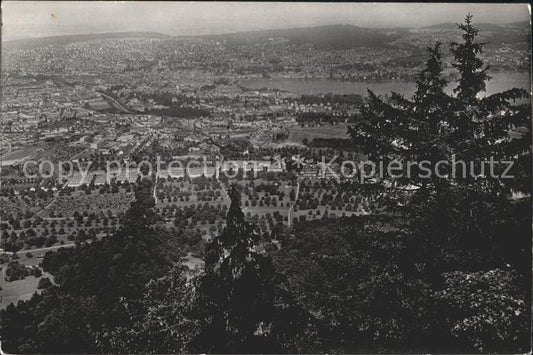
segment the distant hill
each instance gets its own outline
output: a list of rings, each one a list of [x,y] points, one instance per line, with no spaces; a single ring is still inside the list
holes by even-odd
[[[442,23],[433,25],[425,26],[422,28],[429,29],[456,29],[458,24],[450,22],[448,23]]]
[[[504,43],[522,47],[527,50],[530,40],[531,28],[528,21],[524,21],[500,25],[485,23],[474,24],[479,30],[479,41],[486,42],[488,46],[496,47],[500,46]],[[455,23],[443,23],[421,28],[421,32],[438,31],[449,36],[444,42],[448,42],[452,40],[457,40],[459,32]]]
[[[520,22],[515,22],[507,24],[507,26],[519,27],[530,28],[531,28],[531,24],[530,21],[518,21]]]
[[[478,28],[480,32],[487,31],[504,31],[510,27],[526,30],[530,27],[529,22],[525,21],[517,22],[501,25],[497,24],[483,23],[474,24],[474,26]],[[457,29],[457,23],[442,23],[438,24],[422,27],[428,29],[442,29],[453,30]]]
[[[473,24],[481,31],[492,31],[499,30],[503,29],[503,26],[501,25],[485,23],[479,23],[477,24]],[[453,30],[457,29],[457,23],[453,23],[449,22],[451,23],[444,23],[432,25],[424,27],[425,28],[438,29],[448,29]]]
[[[409,46],[411,42],[415,42],[426,37],[432,40],[433,33],[438,32],[445,43],[458,38],[459,32],[455,23],[443,23],[411,30],[407,28],[368,28],[351,25],[332,25],[286,29],[264,30],[222,34],[215,35],[187,36],[219,41],[229,45],[251,44],[265,42],[275,39],[283,39],[294,44],[309,44],[319,49],[347,49],[361,47],[381,48],[392,46]],[[7,41],[1,43],[4,48],[29,48],[54,44],[62,44],[99,39],[126,38],[130,37],[141,38],[179,38],[185,36],[171,36],[155,32],[113,32],[107,33],[68,35]],[[487,42],[492,46],[498,46],[504,43],[523,46],[528,49],[531,28],[527,20],[503,25],[484,23],[474,24],[480,31],[480,39]]]
[[[28,48],[51,45],[52,44],[65,44],[73,42],[80,42],[98,39],[129,38],[166,38],[171,36],[155,32],[111,32],[109,33],[79,34],[73,35],[64,35],[47,37],[13,40],[2,42],[2,47],[6,49],[15,48]]]
[[[328,25],[326,26],[310,27],[287,29],[254,31],[217,35],[202,36],[201,37],[220,41],[224,41],[229,44],[235,44],[267,41],[272,38],[284,38],[295,44],[309,43],[318,48],[345,49],[364,46],[367,47],[382,47],[395,40],[400,37],[402,33],[407,32],[407,29],[387,29],[365,28],[352,25]]]

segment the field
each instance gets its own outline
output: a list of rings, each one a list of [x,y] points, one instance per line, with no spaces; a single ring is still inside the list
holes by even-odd
[[[37,287],[40,279],[47,276],[51,281],[53,278],[48,272],[43,272],[43,275],[39,277],[29,276],[23,279],[10,282],[5,282],[5,271],[7,264],[0,265],[2,269],[1,276],[1,285],[2,289],[1,298],[1,309],[5,309],[10,303],[17,304],[18,301],[30,299],[34,292],[40,292]],[[31,266],[38,265],[42,259],[38,258],[33,255],[33,258],[26,258],[25,253],[21,253],[19,261],[26,266]]]
[[[23,149],[19,150],[13,151],[4,155],[3,158],[5,160],[15,160],[24,158],[31,155],[33,152],[33,150],[31,149]]]

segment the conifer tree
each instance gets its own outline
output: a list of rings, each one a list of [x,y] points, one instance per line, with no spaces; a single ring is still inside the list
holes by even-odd
[[[372,152],[378,152],[377,157],[385,155],[402,159],[428,159],[433,165],[440,160],[451,163],[452,159],[464,161],[466,171],[458,171],[455,176],[421,180],[416,177],[399,179],[388,178],[388,182],[404,184],[411,183],[421,187],[396,209],[394,219],[409,221],[402,230],[407,259],[415,266],[417,276],[427,281],[432,288],[440,288],[446,271],[467,270],[484,270],[492,275],[494,270],[512,268],[519,273],[516,284],[525,295],[530,291],[531,267],[527,262],[531,249],[531,195],[516,201],[511,200],[511,190],[531,193],[531,106],[524,99],[531,98],[525,90],[516,88],[485,96],[486,81],[490,79],[485,63],[480,56],[484,44],[476,41],[478,30],[473,24],[471,15],[467,15],[464,24],[459,24],[458,29],[463,32],[463,42],[451,44],[454,65],[460,76],[453,94],[446,93],[438,45],[429,51],[429,59],[424,69],[417,77],[417,89],[412,99],[406,99],[397,94],[382,98],[370,92],[366,104],[362,109],[362,120],[349,129],[353,140],[372,156]],[[469,316],[485,320],[488,312],[496,312],[501,304],[491,303],[481,312],[475,302],[465,302],[456,318],[463,320]],[[510,161],[514,168],[508,172],[516,178],[502,178],[504,166],[494,168],[495,176],[490,176],[487,170],[476,177],[470,169],[471,165],[479,175],[482,164],[491,158],[496,161]],[[498,338],[488,320],[486,325],[468,327],[462,335],[466,338],[474,337],[481,330],[485,336]],[[512,325],[525,328],[525,323]],[[445,336],[455,333],[452,328]],[[490,280],[497,283],[502,280]]]
[[[478,29],[472,23],[473,16],[468,13],[464,23],[458,24],[458,28],[463,32],[464,43],[451,43],[451,49],[454,59],[453,65],[459,72],[460,76],[457,87],[453,90],[456,94],[454,106],[454,118],[449,121],[449,135],[447,139],[457,160],[462,160],[475,165],[477,170],[481,171],[481,161],[486,161],[492,158],[496,160],[512,160],[518,163],[512,173],[525,174],[531,178],[531,173],[519,163],[530,158],[531,150],[531,135],[527,134],[517,137],[512,136],[512,132],[518,128],[526,129],[531,132],[531,114],[529,104],[525,104],[523,100],[530,97],[526,90],[514,88],[487,96],[481,96],[490,77],[487,73],[488,67],[480,57],[485,43],[477,42]],[[499,189],[505,188],[507,194],[511,188],[530,189],[514,179],[487,179],[483,181],[469,178],[462,182],[495,192]],[[494,171],[500,175],[505,167],[501,166]]]
[[[405,162],[416,162],[428,160],[432,169],[439,160],[449,160],[450,149],[446,138],[448,123],[453,117],[454,102],[452,98],[446,94],[445,89],[448,83],[443,77],[443,67],[441,49],[441,43],[437,42],[434,46],[427,49],[429,56],[424,68],[417,76],[415,93],[411,99],[406,98],[399,94],[393,92],[390,97],[380,97],[370,91],[366,104],[361,107],[362,119],[349,128],[349,132],[355,144],[359,145],[369,158],[375,162],[382,161],[386,164],[393,160],[399,160]],[[405,184],[411,183],[420,186],[426,186],[434,177],[433,175],[423,179],[418,178],[419,171],[415,165],[409,174],[395,180],[396,183]]]
[[[198,293],[198,308],[201,327],[200,334],[191,345],[197,351],[224,353],[255,352],[280,352],[283,348],[283,343],[300,328],[302,313],[294,305],[281,273],[277,273],[268,257],[256,251],[258,236],[252,225],[244,220],[244,214],[240,208],[240,193],[234,185],[230,191],[231,203],[227,216],[227,224],[220,236],[215,238],[205,249],[205,274],[199,278],[197,287]]]
[[[479,54],[483,53],[483,47],[485,43],[476,42],[475,38],[478,34],[478,29],[472,25],[473,15],[467,14],[465,18],[465,23],[458,24],[458,28],[464,32],[462,36],[464,43],[451,42],[451,51],[456,61],[453,65],[460,73],[459,85],[454,90],[458,98],[467,102],[471,102],[475,100],[477,94],[486,90],[486,81],[491,77],[487,74],[488,66],[484,65],[483,60],[479,58]]]

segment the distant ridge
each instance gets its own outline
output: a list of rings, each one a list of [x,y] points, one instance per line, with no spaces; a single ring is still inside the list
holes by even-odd
[[[72,35],[62,35],[45,37],[24,39],[4,41],[2,43],[2,47],[6,49],[13,48],[29,48],[42,46],[46,46],[52,44],[64,44],[74,42],[81,42],[96,39],[128,38],[130,37],[141,38],[166,38],[171,36],[155,32],[108,32],[106,33],[78,34]]]
[[[294,28],[250,31],[220,34],[192,36],[188,35],[173,36],[155,32],[113,32],[86,34],[64,35],[37,38],[3,41],[1,46],[5,49],[16,48],[30,48],[55,44],[62,44],[100,39],[126,38],[130,37],[141,38],[176,38],[193,37],[221,41],[228,45],[234,45],[267,42],[272,39],[282,38],[294,44],[309,44],[319,49],[347,49],[361,47],[380,48],[392,46],[396,41],[409,36],[410,28],[368,28],[345,24],[332,25],[317,26]],[[483,23],[475,24],[487,41],[492,44],[528,42],[531,29],[529,21],[521,21],[505,24],[497,24]],[[451,35],[457,31],[457,23],[442,23],[423,27],[420,29],[428,29],[443,30]]]
[[[267,41],[271,38],[284,38],[296,44],[309,43],[319,48],[345,49],[364,46],[369,47],[382,47],[393,41],[399,37],[401,32],[406,32],[408,29],[395,29],[371,28],[366,28],[353,25],[325,25],[327,26],[307,27],[287,29],[267,30],[234,33],[215,35],[206,35],[200,37],[214,40],[225,41],[230,44]]]
[[[529,22],[525,21],[516,22],[505,24],[495,24],[485,23],[473,24],[481,31],[495,31],[504,29],[508,27],[522,27],[525,29],[529,27]],[[427,26],[421,28],[438,29],[457,29],[457,24],[449,22],[450,23],[443,23]]]
[[[517,21],[519,22],[514,22],[506,24],[507,26],[522,27],[526,27],[530,28],[531,26],[531,22],[529,21]]]
[[[517,45],[524,49],[528,49],[531,35],[531,27],[527,21],[518,22],[503,24],[496,24],[484,23],[474,24],[479,30],[480,35],[479,40],[486,43],[488,47],[494,48],[503,44],[508,44]],[[441,31],[448,35],[449,40],[453,40],[453,37],[459,35],[459,31],[457,29],[457,24],[453,23],[443,23],[421,28],[423,30],[434,30]]]

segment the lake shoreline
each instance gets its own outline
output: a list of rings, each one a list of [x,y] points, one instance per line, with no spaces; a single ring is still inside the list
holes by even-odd
[[[402,79],[392,80],[355,81],[342,79],[312,78],[286,78],[282,77],[264,78],[258,77],[256,78],[242,78],[238,80],[238,84],[252,90],[258,90],[264,88],[289,92],[301,95],[317,95],[330,93],[337,94],[353,94],[366,95],[367,89],[373,90],[376,94],[383,95],[394,91],[404,95],[412,95],[416,87],[416,82]],[[531,90],[530,76],[530,72],[513,72],[501,71],[488,74],[493,78],[487,82],[487,88],[486,95],[489,95],[515,87]],[[446,91],[451,92],[455,86],[455,81],[450,81]]]

